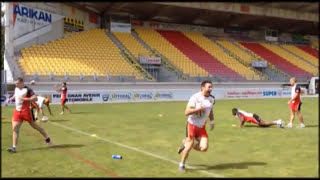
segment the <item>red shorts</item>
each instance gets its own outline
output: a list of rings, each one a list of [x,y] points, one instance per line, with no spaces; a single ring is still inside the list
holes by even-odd
[[[191,124],[188,122],[186,129],[186,137],[194,138],[192,137],[196,138],[200,137],[201,138],[203,137],[208,138],[208,136],[206,130],[205,125],[201,128],[198,127],[192,124]]]
[[[66,103],[66,98],[62,98],[64,99],[60,99],[60,102]]]
[[[303,103],[299,102],[298,103],[294,102],[295,103],[290,102],[289,104],[289,108],[294,110],[295,111],[299,110],[299,112],[301,108],[301,104]]]
[[[31,113],[30,109],[26,110],[18,111],[15,109],[14,108],[13,117],[13,121],[22,122],[24,120],[30,122],[32,119]]]

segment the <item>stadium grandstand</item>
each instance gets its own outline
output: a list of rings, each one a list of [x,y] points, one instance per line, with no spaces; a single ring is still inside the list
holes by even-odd
[[[198,2],[190,3],[150,2],[143,3],[139,2],[104,2],[37,3],[27,2],[25,3],[3,3],[2,9],[6,13],[3,17],[6,22],[5,30],[4,75],[9,83],[18,76],[22,76],[27,80],[35,80],[39,82],[59,82],[63,81],[78,82],[188,82],[196,82],[206,79],[221,82],[284,82],[291,76],[296,76],[300,81],[308,82],[312,76],[318,76],[319,72],[318,9],[311,3],[214,3]],[[267,8],[266,12],[261,12],[260,8]],[[174,13],[179,10],[179,14]]]

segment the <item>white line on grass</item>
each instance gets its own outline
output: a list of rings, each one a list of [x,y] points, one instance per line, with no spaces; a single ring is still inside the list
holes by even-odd
[[[168,158],[151,153],[143,150],[120,143],[116,142],[113,141],[108,139],[99,137],[97,136],[91,136],[91,134],[81,131],[77,129],[72,128],[58,123],[48,121],[51,123],[57,126],[63,127],[62,128],[71,130],[81,134],[96,138],[112,144],[113,144],[129,149],[145,154],[156,158],[171,162],[171,163],[175,164],[179,164],[180,163],[176,161]],[[208,175],[215,177],[224,177],[224,176],[206,171],[204,170],[198,170],[201,172]],[[193,169],[197,169],[197,168],[192,166],[186,165],[184,165],[188,168]]]

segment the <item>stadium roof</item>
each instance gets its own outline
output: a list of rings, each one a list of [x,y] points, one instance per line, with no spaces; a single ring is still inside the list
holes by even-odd
[[[65,3],[66,4],[85,10],[101,14],[125,13],[130,15],[134,19],[149,21],[170,22],[168,23],[187,24],[200,25],[218,27],[239,27],[243,28],[256,29],[256,30],[268,28],[273,29],[277,29],[282,32],[295,33],[301,33],[305,34],[318,35],[318,22],[291,19],[287,19],[276,17],[271,17],[234,13],[193,8],[186,7],[172,6],[165,4],[159,4],[155,2],[79,2]],[[285,9],[302,12],[306,12],[319,14],[319,3],[303,3],[305,2],[297,3],[270,3],[260,2],[258,3],[246,3],[248,4],[263,7],[267,6],[270,7]]]

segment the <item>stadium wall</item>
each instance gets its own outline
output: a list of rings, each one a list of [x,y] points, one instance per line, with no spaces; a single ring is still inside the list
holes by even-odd
[[[24,2],[22,3],[18,3],[18,4],[26,6],[33,9],[38,9],[47,12],[55,14],[72,19],[73,20],[82,21],[83,23],[83,29],[81,30],[87,30],[100,27],[100,19],[96,14],[78,9],[64,4],[65,3],[56,3],[40,2],[34,3],[28,2]],[[21,50],[23,48],[28,47],[32,45],[40,44],[60,38],[61,38],[67,35],[69,35],[65,33],[65,23],[63,18],[55,22],[52,22],[51,25],[52,27],[50,31],[42,35],[40,34],[35,38],[27,42],[22,44],[15,47],[14,46],[14,51],[17,52]],[[92,20],[92,16],[95,16],[95,20]]]
[[[86,85],[78,83],[68,83],[68,93],[67,97],[71,103],[105,103],[128,102],[143,102],[166,101],[187,101],[190,97],[193,94],[200,91],[200,83],[110,83],[106,84],[104,83],[86,84]],[[290,97],[291,92],[289,88],[278,82],[260,83],[242,83],[213,83],[213,90],[212,94],[218,99],[234,99],[249,98],[253,99],[262,98],[277,98]],[[38,83],[31,86],[38,95],[42,95],[50,99],[51,103],[60,103],[60,93],[55,92],[55,83],[42,84]],[[2,104],[10,96],[13,94],[13,88],[9,93],[1,98]],[[306,89],[304,89],[304,94],[306,94]]]

